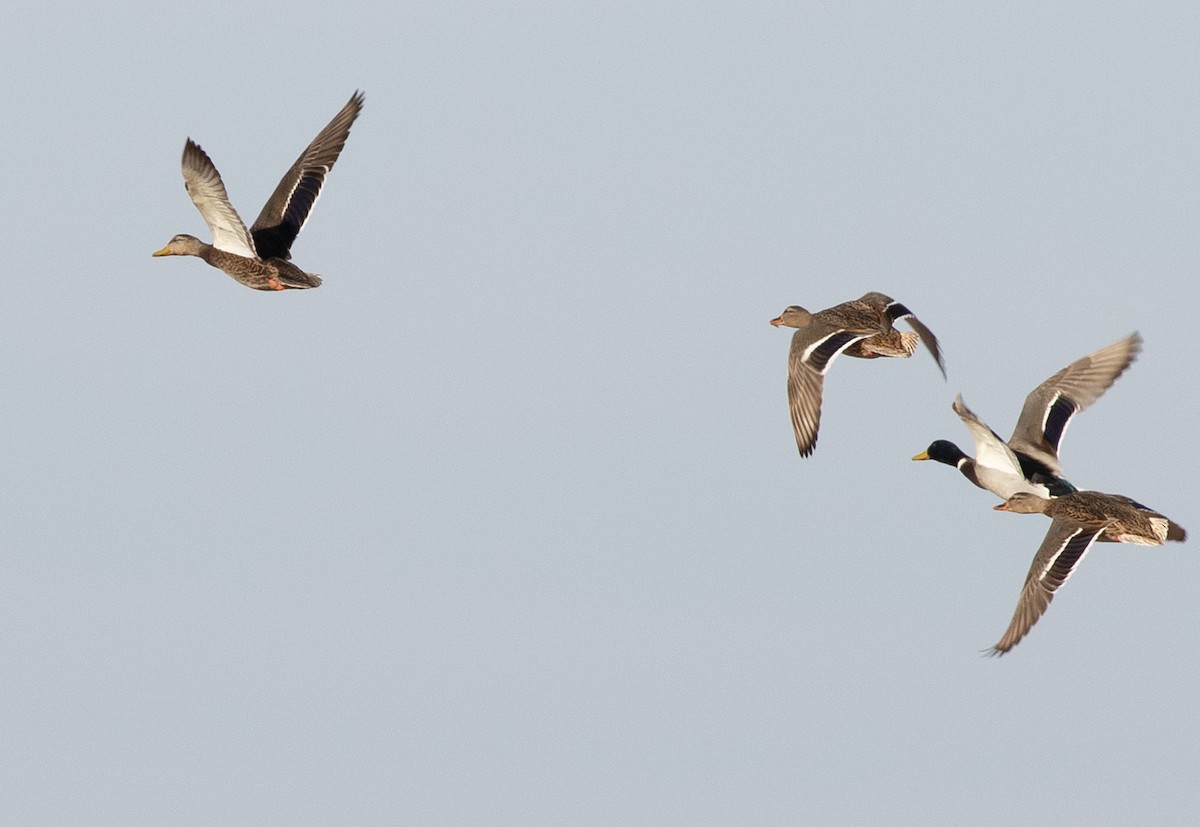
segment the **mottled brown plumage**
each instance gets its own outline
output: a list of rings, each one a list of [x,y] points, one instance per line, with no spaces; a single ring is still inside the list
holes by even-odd
[[[1186,539],[1186,530],[1163,515],[1127,497],[1093,491],[1076,491],[1050,500],[1026,492],[1017,493],[994,509],[1022,513],[1043,513],[1051,517],[1053,521],[1031,564],[1015,611],[1009,626],[999,642],[989,651],[999,656],[1012,649],[1029,631],[1045,612],[1058,588],[1062,586],[1094,542],[1118,542],[1157,546],[1167,541],[1182,541]]]
[[[835,358],[842,353],[857,358],[908,357],[915,351],[918,341],[924,342],[945,377],[944,361],[935,335],[905,307],[882,293],[870,292],[858,299],[813,313],[798,306],[789,306],[770,324],[795,328],[789,353],[788,386],[789,409],[800,456],[808,456],[814,451],[819,429],[824,376]],[[917,333],[894,330],[893,323],[905,319]]]
[[[247,229],[230,202],[218,171],[205,151],[189,138],[185,144],[182,160],[183,175],[187,191],[212,233],[213,243],[209,245],[190,235],[178,234],[153,256],[182,255],[197,256],[248,287],[260,290],[304,289],[320,286],[321,277],[304,271],[289,262],[291,245],[306,222],[320,193],[326,176],[340,155],[352,125],[362,109],[363,95],[357,91],[342,109],[308,146],[283,177],[251,228]]]

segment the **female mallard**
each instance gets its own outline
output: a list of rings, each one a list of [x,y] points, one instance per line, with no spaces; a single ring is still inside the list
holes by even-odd
[[[1027,492],[1043,498],[1072,492],[1076,488],[1063,478],[1058,456],[1059,444],[1073,416],[1095,402],[1134,361],[1143,344],[1137,332],[1077,360],[1047,379],[1028,394],[1012,436],[1007,444],[965,405],[960,394],[951,406],[974,438],[976,455],[973,460],[951,441],[937,440],[912,460],[935,460],[958,468],[968,480],[1006,500],[1017,492]]]
[[[178,234],[153,256],[188,255],[200,257],[246,286],[260,290],[276,290],[313,288],[322,284],[319,276],[305,272],[290,262],[290,247],[306,222],[321,191],[325,178],[342,151],[352,125],[362,109],[363,93],[358,91],[309,145],[283,177],[251,228],[247,229],[230,202],[218,171],[202,148],[189,138],[183,151],[182,168],[187,191],[209,228],[213,239],[211,246],[188,234]]]
[[[1121,542],[1158,546],[1167,541],[1184,541],[1187,531],[1163,515],[1127,497],[1086,490],[1073,492],[1051,499],[1045,499],[1032,493],[1018,492],[994,509],[1019,513],[1044,513],[1054,519],[1032,562],[1014,614],[1007,631],[990,652],[996,656],[1007,652],[1021,640],[1047,609],[1057,589],[1061,587],[1094,542]]]
[[[800,306],[789,306],[770,324],[795,328],[789,353],[788,386],[789,407],[797,445],[801,456],[808,456],[814,451],[819,427],[824,376],[836,356],[843,353],[856,358],[908,357],[916,350],[918,340],[925,343],[945,377],[944,361],[936,338],[905,306],[878,292],[871,292],[857,299],[812,314]],[[917,333],[896,331],[892,324],[902,319],[907,320]]]

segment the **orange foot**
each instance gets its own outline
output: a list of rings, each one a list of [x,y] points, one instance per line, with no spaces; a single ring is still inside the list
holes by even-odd
[[[287,289],[278,281],[273,277],[267,279],[267,285],[271,290],[281,291]]]

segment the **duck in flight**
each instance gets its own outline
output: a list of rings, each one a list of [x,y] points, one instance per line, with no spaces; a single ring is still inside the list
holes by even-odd
[[[990,654],[1001,655],[1012,649],[1030,630],[1045,612],[1054,596],[1095,542],[1121,542],[1159,547],[1166,541],[1185,541],[1187,531],[1163,515],[1127,497],[1084,490],[1071,492],[1049,500],[1025,491],[1016,493],[994,509],[1019,513],[1044,513],[1052,518],[1052,523],[1032,562],[1010,624],[1000,641],[990,650]]]
[[[882,293],[870,292],[861,297],[815,313],[798,306],[788,306],[771,324],[795,328],[789,354],[787,387],[790,413],[797,445],[801,456],[807,457],[814,452],[819,430],[824,376],[838,354],[867,359],[886,357],[908,358],[922,341],[929,350],[945,378],[944,360],[936,337],[907,307]],[[916,332],[895,330],[893,324],[903,318]]]
[[[1006,442],[968,408],[959,394],[951,407],[970,432],[975,444],[975,457],[971,458],[951,441],[936,440],[912,460],[934,460],[957,468],[968,480],[1006,500],[1019,491],[1045,498],[1069,493],[1076,488],[1064,478],[1058,452],[1063,435],[1075,414],[1084,410],[1098,399],[1134,361],[1143,344],[1137,332],[1077,360],[1048,378],[1028,394],[1011,438]]]
[[[248,230],[229,200],[219,172],[203,149],[189,138],[183,151],[182,170],[187,192],[209,228],[213,241],[211,246],[188,234],[177,234],[153,256],[185,255],[197,256],[249,288],[276,291],[319,287],[320,276],[305,272],[291,262],[290,247],[308,219],[328,174],[342,151],[352,125],[362,109],[364,95],[357,91],[339,112],[317,135],[283,177],[252,226]]]

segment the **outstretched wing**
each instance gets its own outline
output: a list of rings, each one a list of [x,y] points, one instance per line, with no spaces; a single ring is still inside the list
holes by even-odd
[[[250,230],[261,258],[290,258],[290,247],[308,219],[322,189],[326,176],[338,158],[348,137],[351,126],[361,111],[364,98],[362,92],[356,92],[342,109],[317,135],[283,177]]]
[[[800,456],[808,457],[814,451],[819,429],[824,376],[836,356],[852,345],[870,336],[869,332],[852,332],[840,329],[831,329],[818,323],[797,331],[793,336],[789,353],[788,386],[789,409]]]
[[[1027,396],[1010,442],[1013,449],[1036,459],[1058,476],[1062,475],[1058,452],[1062,437],[1075,414],[1084,410],[1099,398],[1132,363],[1141,349],[1142,338],[1136,333],[1077,360],[1044,381]]]
[[[199,145],[189,138],[186,142],[182,157],[182,170],[187,192],[209,228],[215,248],[247,258],[258,258],[254,240],[230,202],[219,173],[209,157]]]
[[[1104,531],[1104,526],[1085,526],[1056,517],[1033,560],[1009,627],[1000,640],[990,651],[994,655],[1001,655],[1012,649],[1029,631],[1046,611],[1057,589],[1063,585],[1100,534]]]
[[[975,445],[975,465],[980,468],[990,469],[1024,479],[1017,456],[1007,443],[966,406],[960,393],[952,404],[952,409],[959,417],[970,433]],[[1003,493],[997,492],[1000,496],[1006,498],[1013,492]]]

